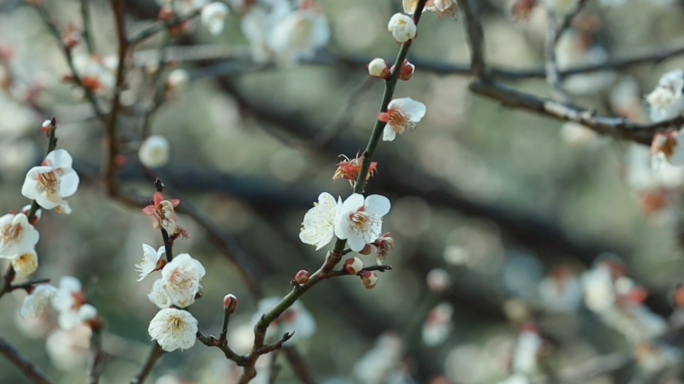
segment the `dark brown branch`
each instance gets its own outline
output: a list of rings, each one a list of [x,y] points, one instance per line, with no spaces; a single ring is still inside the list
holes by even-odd
[[[462,0],[459,4],[464,14],[464,22],[466,31],[468,38],[471,43],[468,46],[470,50],[471,59],[470,72],[472,76],[478,78],[486,76],[486,70],[484,52],[484,34],[482,25],[479,21],[479,16],[477,13],[477,2],[470,0]]]
[[[359,273],[367,271],[374,271],[383,272],[388,271],[394,269],[389,265],[376,265],[368,267],[362,269]],[[344,269],[340,269],[342,270],[338,270],[331,273],[330,277],[348,276],[352,275]]]
[[[31,383],[38,384],[53,384],[53,382],[41,371],[24,357],[4,339],[0,337],[0,353],[11,362],[14,366],[18,368]]]
[[[10,286],[8,291],[13,291],[19,289],[26,289],[34,286],[40,284],[48,283],[52,280],[48,278],[38,278],[36,279],[32,279],[28,281],[18,284],[13,284]]]
[[[247,361],[247,357],[236,353],[227,345],[227,340],[225,339],[217,338],[213,336],[206,336],[199,331],[198,331],[196,336],[199,341],[203,344],[210,347],[216,347],[223,352],[227,359],[234,361],[238,366],[244,366]]]
[[[470,90],[478,94],[500,102],[504,106],[532,112],[558,120],[575,122],[583,125],[601,134],[608,135],[618,138],[634,141],[641,144],[650,145],[656,132],[671,127],[678,127],[684,124],[684,117],[680,116],[673,119],[657,123],[645,124],[638,124],[622,118],[614,117],[597,116],[595,111],[561,103],[555,101],[516,91],[497,82],[482,80],[475,80],[470,85]]]
[[[103,325],[101,323],[91,327],[92,331],[91,342],[89,354],[89,371],[88,384],[97,384],[103,372],[107,354],[102,350],[102,339]]]
[[[118,39],[118,51],[119,59],[116,76],[116,80],[112,102],[112,107],[105,126],[105,135],[106,147],[105,156],[103,161],[104,167],[103,167],[106,189],[110,196],[115,195],[118,185],[116,157],[118,153],[118,144],[116,134],[116,130],[118,114],[121,107],[120,98],[124,86],[125,62],[129,45],[126,34],[125,25],[125,14],[122,0],[111,0],[111,4],[115,19],[116,31]]]
[[[256,350],[256,354],[261,355],[262,355],[281,349],[284,343],[291,339],[294,335],[294,332],[289,333],[287,332],[286,331],[280,340],[273,344],[267,345],[265,345],[260,348]]]
[[[295,374],[303,384],[316,384],[315,380],[311,376],[309,369],[305,361],[295,348],[286,346],[281,349]]]
[[[564,17],[562,22],[559,27],[555,30],[554,37],[554,45],[556,45],[562,34],[570,27],[573,20],[584,8],[588,1],[589,0],[579,0],[579,1],[574,11]]]
[[[89,54],[95,54],[95,48],[93,40],[91,33],[91,16],[90,8],[89,4],[90,0],[80,0],[80,8],[82,17],[83,27],[83,37]]]
[[[141,42],[146,39],[162,31],[171,27],[179,25],[197,16],[202,12],[200,7],[189,14],[182,17],[177,17],[169,20],[163,21],[159,21],[147,28],[137,33],[130,36],[127,41],[130,45],[134,45]]]
[[[140,372],[131,382],[131,384],[140,384],[144,383],[144,382],[151,372],[156,363],[163,354],[164,352],[157,342],[155,341],[152,346],[150,353],[142,368]]]
[[[88,100],[92,106],[95,113],[99,120],[105,122],[105,113],[101,110],[100,105],[96,97],[90,88],[86,87],[83,82],[74,65],[71,49],[64,44],[59,30],[57,26],[53,21],[50,15],[43,5],[36,2],[33,7],[37,10],[48,30],[53,36],[60,48],[63,52],[69,67],[72,73],[71,75],[72,79],[79,87],[83,89]]]

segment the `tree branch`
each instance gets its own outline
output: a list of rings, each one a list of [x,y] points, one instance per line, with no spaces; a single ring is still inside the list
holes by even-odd
[[[147,377],[151,372],[156,363],[163,354],[164,352],[156,341],[155,341],[152,346],[150,353],[143,366],[140,372],[131,382],[131,384],[143,384]]]
[[[4,355],[10,362],[22,372],[31,383],[38,384],[53,384],[53,382],[41,371],[23,356],[4,339],[0,337],[0,354]]]

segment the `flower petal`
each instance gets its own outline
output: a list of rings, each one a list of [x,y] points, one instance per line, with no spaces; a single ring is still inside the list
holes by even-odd
[[[377,215],[382,217],[388,213],[391,207],[389,199],[381,195],[370,195],[365,199],[364,210],[368,213]]]

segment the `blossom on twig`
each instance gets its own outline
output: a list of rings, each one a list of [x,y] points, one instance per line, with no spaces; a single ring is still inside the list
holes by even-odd
[[[182,350],[191,348],[196,343],[196,336],[198,329],[198,321],[188,312],[184,310],[173,308],[166,308],[160,310],[151,321],[148,328],[148,332],[152,339],[156,341],[163,350],[170,352],[178,349]]]
[[[365,198],[360,194],[355,193],[346,199],[339,209],[335,218],[335,234],[338,238],[347,240],[351,249],[356,252],[361,251],[366,245],[375,241],[380,235],[382,231],[382,217],[388,213],[391,205],[389,201],[386,197],[379,195],[371,195]]]
[[[38,317],[43,315],[49,307],[52,299],[57,295],[57,290],[54,286],[47,284],[42,284],[33,288],[33,290],[29,295],[25,297],[20,310],[20,314],[22,318],[31,317]]]
[[[139,278],[136,280],[140,281],[153,272],[159,270],[164,266],[166,262],[162,257],[165,253],[165,247],[163,246],[156,250],[152,247],[146,244],[142,244],[143,252],[143,256],[140,262],[134,266],[136,270],[140,274]]]
[[[383,141],[393,141],[397,134],[403,134],[407,129],[411,130],[415,129],[417,123],[420,122],[426,113],[426,105],[407,97],[393,100],[389,103],[387,112],[381,112],[377,118],[382,122],[387,123],[383,132]]]
[[[69,153],[63,149],[60,149],[50,152],[40,166],[33,167],[27,174],[21,192],[24,197],[34,200],[44,209],[56,209],[57,212],[68,214],[72,211],[68,204],[63,198],[71,196],[76,193],[80,180],[78,175],[72,167],[72,159]]]
[[[334,221],[338,210],[341,205],[341,201],[336,201],[334,197],[328,193],[324,192],[318,196],[318,203],[314,203],[314,207],[307,212],[304,217],[299,237],[302,242],[306,244],[315,245],[318,250],[330,243],[334,235]]]
[[[0,217],[0,258],[5,258],[12,259],[29,252],[33,251],[39,239],[39,232],[29,223],[26,215],[22,213],[16,214],[10,213]]]

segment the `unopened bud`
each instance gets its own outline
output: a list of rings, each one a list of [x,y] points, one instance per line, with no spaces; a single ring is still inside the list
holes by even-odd
[[[415,66],[409,62],[407,60],[402,67],[400,72],[399,79],[405,81],[410,80],[415,70]]]
[[[309,271],[304,270],[300,270],[295,276],[294,281],[298,284],[305,284],[309,281],[310,275]]]
[[[80,43],[82,39],[82,33],[72,25],[69,25],[66,32],[62,38],[63,44],[67,49],[71,49]]]
[[[100,321],[97,309],[93,306],[88,303],[81,305],[78,311],[78,315],[81,321],[87,324],[94,329],[99,328]]]
[[[364,271],[359,275],[361,279],[364,286],[368,289],[372,289],[376,285],[378,277],[377,278],[377,273],[373,271]]]
[[[363,268],[363,261],[356,257],[352,257],[354,258],[347,259],[344,263],[343,267],[349,274],[354,275],[358,274]]]
[[[189,75],[187,71],[183,69],[174,69],[168,76],[166,84],[169,89],[179,89],[184,88],[187,84],[189,80]]]
[[[42,123],[41,127],[41,131],[47,136],[49,136],[50,131],[53,127],[52,122],[51,120],[46,120]]]
[[[229,294],[225,296],[223,300],[223,304],[224,310],[227,310],[232,314],[235,310],[238,304],[238,301],[235,295],[231,294]]]
[[[360,253],[358,254],[365,255],[369,255],[372,251],[372,247],[370,244],[366,244],[362,250],[358,252]]]
[[[386,79],[390,76],[390,71],[386,60],[380,58],[376,58],[367,64],[368,71],[370,76],[378,78]]]

